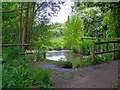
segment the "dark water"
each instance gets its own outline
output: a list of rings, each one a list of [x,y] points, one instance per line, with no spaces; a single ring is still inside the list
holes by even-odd
[[[48,51],[46,55],[46,58],[50,60],[59,61],[65,61],[69,60],[73,61],[78,60],[82,60],[88,56],[78,55],[74,54],[72,51],[68,50],[61,50],[59,51],[55,50],[51,50],[53,51]]]

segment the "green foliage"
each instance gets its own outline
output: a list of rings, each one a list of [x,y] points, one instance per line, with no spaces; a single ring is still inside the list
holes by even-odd
[[[73,45],[71,47],[72,52],[77,52],[77,48],[78,50],[77,46]]]
[[[120,60],[120,52],[115,52],[115,59],[116,59]],[[115,50],[120,50],[120,44],[117,44],[115,48],[117,49]]]
[[[5,60],[13,60],[11,59],[16,58],[20,55],[21,49],[22,48],[17,47],[4,47],[2,48],[3,60],[7,61]]]
[[[120,90],[120,73],[119,73],[117,78],[116,81],[115,88],[119,89]]]
[[[16,59],[10,60],[12,61],[7,61],[7,62],[3,64],[3,74],[2,72],[3,76],[2,74],[3,81],[2,79],[3,84],[3,88],[23,88],[31,86],[31,79],[29,78],[29,74],[30,75],[28,70],[26,68],[27,64],[24,63],[26,63],[25,58],[26,57],[21,57],[19,55],[17,61]]]
[[[94,61],[92,61],[92,55],[89,56],[83,60],[76,60],[75,62],[71,62],[73,63],[73,68],[83,67],[93,65],[99,64],[111,61],[112,59],[112,54],[110,53],[111,54],[107,53],[109,54],[103,54],[102,57],[98,56],[94,56]]]
[[[46,49],[46,46],[49,46],[50,42],[50,40],[49,40],[51,36],[51,32],[47,29],[49,29],[49,26],[44,23],[42,23],[40,24],[34,28],[34,32],[32,33],[31,44],[32,42],[32,47],[30,48],[35,49],[43,49],[43,47],[44,45]]]
[[[8,66],[10,67],[6,67],[5,71],[3,73],[3,87],[8,88],[12,88],[10,87],[15,88],[24,88],[28,86],[31,86],[32,81],[31,83],[32,80],[29,78],[29,74],[27,69],[24,69],[26,68],[22,66],[24,65],[20,65],[17,69],[17,67],[10,66],[12,67]]]
[[[96,33],[101,37],[102,34],[101,31],[106,31],[107,37],[120,37],[120,32],[119,27],[120,29],[119,24],[120,24],[119,22],[120,20],[119,15],[120,7],[119,9],[120,3],[120,2],[81,2],[83,3],[76,2],[76,5],[75,3],[77,11],[81,13],[88,14],[86,15],[85,16],[86,19],[83,19],[86,20],[85,22],[85,26],[86,30],[88,28],[87,32],[91,31],[88,29],[92,28],[90,27],[91,25],[89,24],[89,20],[91,23],[91,19],[90,21],[89,18],[92,18],[92,20],[94,16],[94,21],[93,20],[92,26],[95,26],[93,27],[97,26],[97,27],[98,29],[99,30],[95,30],[95,29],[91,32],[94,33],[92,32],[96,31],[100,33]],[[98,28],[99,27],[103,26],[101,27],[104,27],[100,29],[101,28]],[[94,10],[90,10],[93,8],[94,8]],[[90,9],[89,10],[86,11],[86,9]],[[88,18],[88,23],[87,21],[86,18],[87,20]],[[89,34],[90,36],[90,33]]]
[[[52,37],[50,41],[50,45],[49,45],[48,49],[52,49],[61,50],[63,47],[63,37],[61,36],[57,37]]]
[[[37,50],[34,54],[34,61],[42,61],[43,59],[44,51],[42,50]]]
[[[20,55],[17,50],[20,50],[17,48],[5,48],[3,49],[8,51],[4,51],[3,58],[4,56],[3,61],[5,61],[2,66],[3,71],[2,74],[2,87],[5,88],[32,88],[36,87],[43,88],[49,88],[51,87],[50,83],[51,83],[49,79],[50,77],[50,70],[40,69],[39,68],[39,72],[32,69],[34,67],[30,67],[28,63],[29,62],[31,62],[31,59],[30,61],[27,59],[30,59],[24,56],[25,55]],[[5,59],[7,60],[4,60]]]
[[[92,45],[92,40],[82,40],[84,41],[80,41],[78,44],[78,52],[82,53],[83,54],[90,54],[91,49]]]
[[[18,15],[19,17],[19,11],[16,11],[14,12],[7,14],[9,13],[2,13],[2,43],[6,44],[10,43],[14,44],[12,43],[18,43],[18,39],[19,41],[18,37],[19,23],[18,25],[19,19]],[[18,3],[16,2],[17,3],[13,2],[5,2],[3,3],[2,4],[2,10],[5,11],[13,10],[17,8],[18,8]]]
[[[63,34],[63,24],[59,23],[56,23],[50,26],[50,31],[51,31],[53,36],[56,36],[56,32],[58,36],[56,37],[64,35]]]
[[[4,63],[3,70],[4,70],[2,74],[4,75],[2,75],[3,81],[2,80],[3,84],[3,88],[31,88],[35,86],[39,87],[40,88],[50,88],[50,81],[49,79],[50,75],[50,71],[48,70],[40,69],[38,73],[38,70],[37,72],[33,70],[28,70],[25,65],[23,66],[24,65],[20,65],[17,67],[13,65],[5,64]]]
[[[31,68],[32,70],[31,69],[32,76],[32,80],[34,80],[33,83],[33,85],[36,85],[37,87],[37,85],[41,88],[51,88],[50,83],[51,83],[50,78],[51,71],[46,69],[41,69],[38,71],[35,70]]]
[[[64,38],[64,44],[66,47],[67,48],[71,48],[72,44],[74,46],[75,44],[76,46],[79,41],[79,37],[82,37],[83,35],[82,24],[82,20],[80,18],[79,14],[77,14],[72,16],[70,17],[72,18],[68,17],[68,19],[63,30]]]
[[[105,53],[107,54],[103,54],[101,58],[101,59],[103,62],[107,62],[112,60],[112,53]]]

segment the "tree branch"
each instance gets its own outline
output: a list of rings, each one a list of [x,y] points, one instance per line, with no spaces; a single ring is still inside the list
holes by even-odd
[[[18,10],[25,10],[28,9],[28,6],[27,8],[23,8],[21,9],[21,8],[9,11],[0,11],[0,13],[9,13],[14,12]],[[29,7],[29,8],[33,8],[34,7]]]

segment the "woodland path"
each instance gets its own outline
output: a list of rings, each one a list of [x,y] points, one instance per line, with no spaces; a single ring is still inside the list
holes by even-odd
[[[90,66],[88,67],[84,67],[77,70],[71,70],[73,71],[69,70],[68,71],[64,70],[61,70],[53,69],[50,67],[48,68],[51,68],[53,72],[53,73],[50,79],[55,82],[54,87],[59,88],[110,88],[114,87],[116,78],[118,75],[118,63],[120,60],[115,60],[117,61],[112,61],[110,62],[97,65]],[[41,65],[44,66],[49,63],[43,63],[42,61]],[[43,67],[41,68],[45,68],[47,67]]]

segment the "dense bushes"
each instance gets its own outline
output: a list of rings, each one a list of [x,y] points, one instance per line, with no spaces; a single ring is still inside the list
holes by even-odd
[[[78,52],[82,53],[83,54],[90,54],[90,53],[92,46],[92,40],[82,40],[84,41],[80,41],[78,44]]]
[[[21,55],[18,53],[21,51],[16,51],[20,49],[18,48],[10,47],[8,48],[3,48],[3,62],[2,69],[3,67],[2,78],[2,87],[5,88],[32,88],[36,87],[41,88],[50,88],[50,79],[49,81],[50,75],[50,70],[40,69],[39,68],[39,72],[34,70],[32,66],[31,68],[28,63],[29,63],[29,60],[25,57],[27,56]]]

